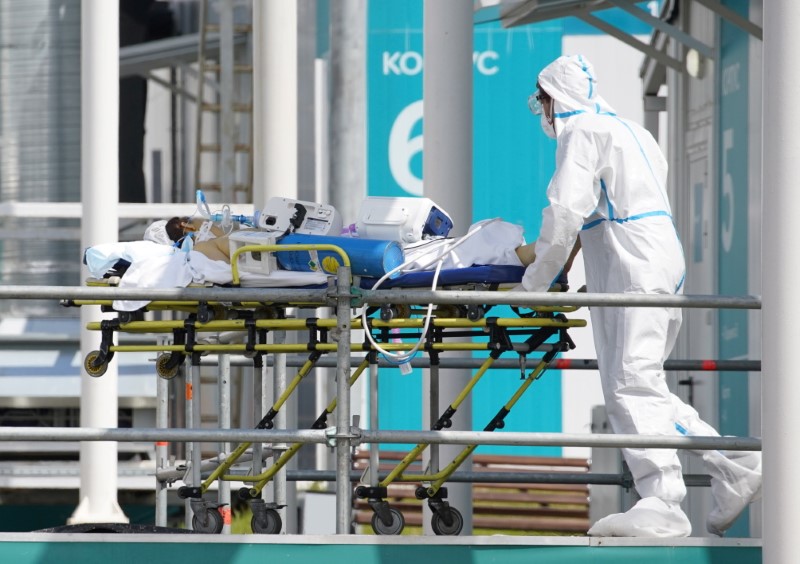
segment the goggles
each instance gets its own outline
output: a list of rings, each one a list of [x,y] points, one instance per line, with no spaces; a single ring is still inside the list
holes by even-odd
[[[528,106],[531,112],[535,115],[541,115],[543,111],[542,101],[546,100],[550,100],[550,96],[540,90],[538,90],[530,95],[528,99]]]

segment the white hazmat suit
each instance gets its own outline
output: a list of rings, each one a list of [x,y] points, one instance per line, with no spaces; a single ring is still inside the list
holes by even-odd
[[[582,247],[589,292],[671,294],[681,293],[685,274],[685,263],[666,192],[667,162],[652,135],[637,124],[619,117],[598,93],[592,65],[583,56],[562,56],[545,68],[537,78],[541,89],[552,98],[551,120],[543,119],[542,128],[553,127],[557,141],[556,168],[547,191],[549,206],[543,211],[541,231],[535,246],[536,259],[526,270],[521,286],[527,291],[546,291],[562,270],[579,235]],[[681,310],[668,308],[620,308],[592,307],[591,321],[608,417],[615,433],[653,435],[719,435],[699,418],[695,410],[669,391],[662,365],[672,350],[681,322]],[[686,493],[679,460],[674,449],[624,449],[641,500],[628,513],[609,516],[597,522],[588,533],[600,536],[688,536],[692,527],[679,505]],[[761,489],[761,453],[725,454],[715,451],[701,453],[712,478],[713,510],[706,525],[711,532],[721,535]]]

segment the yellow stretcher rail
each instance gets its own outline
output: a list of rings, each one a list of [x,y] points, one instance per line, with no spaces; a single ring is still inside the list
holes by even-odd
[[[347,254],[341,247],[330,244],[286,244],[284,245],[245,245],[235,250],[231,257],[231,267],[233,280],[233,284],[238,286],[240,283],[238,264],[238,259],[239,255],[249,252],[269,252],[294,251],[328,251],[337,253],[342,259],[343,265],[347,267],[351,266],[350,260]]]
[[[266,353],[299,353],[313,351],[326,352],[338,352],[338,347],[336,343],[290,344],[262,344],[250,345],[243,343],[236,344],[194,344],[189,351],[186,345],[156,345],[112,345],[108,347],[108,352],[169,352],[188,353],[192,352],[241,353],[261,352]],[[493,343],[430,343],[426,349],[437,351],[474,351],[493,350]],[[411,343],[381,343],[381,348],[390,351],[404,351],[411,350],[415,345]],[[367,344],[359,342],[350,344],[350,349],[354,351],[367,352],[375,350]],[[573,325],[570,327],[581,327],[585,325]]]
[[[324,329],[334,329],[337,325],[337,319],[316,319],[311,326],[307,319],[263,319],[250,321],[238,319],[236,320],[216,320],[205,322],[196,322],[192,324],[192,329],[197,332],[244,331],[249,327],[278,331],[304,331],[315,328]],[[578,319],[562,320],[554,318],[534,318],[485,318],[473,321],[463,318],[433,318],[430,323],[433,327],[457,329],[484,329],[493,325],[506,328],[559,327],[586,327],[586,321]],[[119,324],[117,331],[127,333],[166,333],[186,328],[186,320],[170,320],[166,321],[133,321]],[[421,318],[410,318],[412,319],[374,320],[369,323],[373,329],[388,328],[411,329],[424,327],[425,320]],[[364,329],[360,316],[351,321],[352,330]],[[86,324],[87,330],[102,330],[102,322],[91,322]]]

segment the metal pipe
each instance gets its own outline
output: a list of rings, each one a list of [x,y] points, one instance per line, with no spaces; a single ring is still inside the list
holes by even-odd
[[[553,472],[479,472],[457,471],[448,478],[448,482],[475,483],[550,484],[613,485],[624,487],[632,487],[632,478],[628,475],[624,474]],[[296,481],[335,481],[335,473],[331,471],[311,470],[299,470],[288,473],[288,479]],[[710,483],[710,475],[684,474],[684,482],[689,487],[708,487]],[[350,477],[352,482],[358,482],[361,477],[361,471],[351,471]],[[381,472],[378,477],[382,480],[387,476],[388,472]]]
[[[704,308],[749,309],[761,309],[761,299],[753,296],[738,297],[691,295],[667,295],[614,293],[559,293],[464,291],[390,290],[363,290],[360,301],[366,304],[413,304],[426,303],[449,304],[483,304],[487,305],[512,304],[527,306],[564,305],[575,306],[613,306]]]
[[[202,427],[201,420],[201,382],[200,365],[192,361],[189,372],[190,374],[190,382],[187,388],[187,427],[191,429],[199,429]],[[190,485],[194,487],[200,487],[202,483],[201,467],[202,459],[202,449],[200,440],[190,442]],[[189,500],[187,498],[187,523],[193,523],[193,519],[194,511]]]
[[[761,449],[761,439],[750,437],[653,436],[630,434],[581,434],[463,431],[370,431],[353,427],[347,429],[354,443],[408,443],[453,444],[467,445],[471,444],[533,446],[570,446],[616,448],[670,448],[704,450],[720,449],[749,451]],[[328,443],[334,439],[338,440],[336,426],[323,430],[202,429],[114,428],[49,428],[27,427],[0,427],[0,441],[107,441],[130,442],[166,440],[172,442],[255,442]]]
[[[350,296],[348,287],[348,296],[352,298],[354,307],[365,304],[425,304],[429,303],[450,304],[506,305],[510,303],[528,306],[612,306],[747,309],[761,309],[761,298],[756,296],[672,295],[609,293],[553,293],[517,292],[464,291],[394,290],[364,290]],[[165,301],[169,300],[192,301],[301,303],[325,303],[334,298],[327,289],[311,289],[219,288],[186,288],[164,289],[56,286],[28,286],[10,285],[0,287],[0,299],[58,299],[65,300],[98,299],[142,300]]]
[[[793,187],[792,181],[796,178],[797,156],[800,152],[800,134],[796,128],[800,115],[800,110],[794,102],[795,93],[800,89],[800,76],[786,70],[794,53],[800,49],[800,35],[797,31],[800,20],[800,4],[795,0],[772,0],[763,3],[764,40],[763,45],[763,82],[761,88],[763,99],[762,183],[763,213],[761,253],[763,257],[761,282],[764,294],[764,306],[761,341],[763,349],[764,371],[770,378],[769,385],[762,386],[764,452],[763,467],[763,558],[765,564],[778,564],[796,560],[795,524],[800,522],[800,486],[795,473],[800,457],[797,447],[800,437],[800,413],[796,405],[796,398],[800,397],[800,380],[795,375],[793,359],[796,344],[793,322],[800,310],[800,301],[795,284],[800,268],[800,263],[792,258],[796,254],[791,229],[800,210],[800,195]]]
[[[337,354],[337,398],[336,421],[336,468],[337,474],[336,497],[336,534],[348,534],[350,530],[352,503],[352,492],[348,480],[351,464],[351,451],[350,424],[351,410],[349,377],[350,371],[351,310],[350,297],[351,268],[347,266],[339,266],[338,277],[337,329],[332,337],[339,339]]]
[[[229,355],[221,354],[219,358],[219,379],[218,383],[219,397],[219,428],[226,430],[231,428],[231,390],[230,379],[231,375]],[[231,485],[229,481],[218,480],[218,500],[221,513],[223,517],[223,525],[222,534],[231,534]],[[223,441],[219,445],[220,458],[231,452],[231,443]],[[202,470],[202,461],[199,468]]]
[[[666,371],[711,371],[760,372],[762,363],[760,360],[723,360],[709,359],[705,360],[679,359],[677,360],[667,360],[664,367]],[[554,361],[551,368],[556,369],[583,370],[597,370],[597,359],[562,358]],[[439,358],[440,368],[446,369],[453,368],[464,368],[477,369],[483,364],[483,360],[478,358]],[[507,358],[500,358],[493,363],[492,369],[510,369],[519,370],[519,363],[517,359]],[[336,367],[337,358],[323,356],[316,363],[317,368]],[[294,355],[287,355],[287,366],[294,367],[302,366],[308,358]],[[426,368],[430,366],[430,360],[426,357],[412,359],[409,363],[414,368]],[[398,368],[397,364],[392,363],[382,358],[378,358],[378,368]],[[232,365],[247,365],[251,362],[244,357],[236,357],[231,359]],[[536,349],[536,353],[550,351],[551,345],[546,345]],[[213,358],[208,359],[204,358],[202,363],[212,366],[217,363]],[[352,356],[350,364],[358,364],[363,358]],[[272,363],[271,356],[266,363]]]
[[[369,384],[368,388],[369,392],[369,428],[375,430],[379,430],[379,392],[378,363],[374,362],[378,354],[373,354],[369,366]],[[378,486],[379,480],[379,444],[372,443],[369,449],[369,464],[370,471],[368,477],[368,484],[372,487]],[[351,358],[351,364],[354,359]]]
[[[285,354],[279,353],[274,355],[273,386],[273,404],[286,393],[288,382],[286,360]],[[274,477],[273,482],[274,501],[279,507],[278,511],[283,523],[288,525],[287,520],[287,499],[286,468],[279,471]],[[274,420],[275,426],[280,429],[286,429],[288,419],[287,415],[288,405],[284,405],[283,408],[279,408]],[[275,453],[272,464],[289,448],[285,443],[271,445]],[[286,332],[277,330],[273,335],[273,344],[283,344],[286,340]],[[291,533],[296,532],[291,530],[287,527],[284,532]]]
[[[156,526],[167,526],[168,496],[168,489],[166,481],[158,477],[159,472],[165,469],[168,463],[169,449],[169,444],[164,441],[156,441],[156,489],[155,512],[155,522]],[[168,409],[169,389],[169,381],[163,378],[159,378],[157,384],[156,423],[157,428],[166,429],[169,425],[169,413]]]

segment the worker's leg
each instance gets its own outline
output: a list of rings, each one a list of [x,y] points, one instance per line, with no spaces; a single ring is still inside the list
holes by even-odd
[[[714,451],[695,451],[696,454],[702,456],[705,469],[711,477],[712,509],[707,520],[707,530],[713,534],[721,536],[751,502],[759,498],[761,493],[761,451]],[[683,434],[691,436],[720,436],[716,430],[700,418],[696,410],[682,401],[677,396],[673,396],[677,428]]]
[[[673,347],[681,319],[679,310],[663,308],[593,308],[592,323],[608,417],[615,434],[676,435],[672,395],[667,387],[662,363]],[[643,500],[627,513],[608,517],[600,521],[590,530],[590,534],[624,536],[687,536],[692,531],[689,522],[679,505],[686,493],[680,464],[675,449],[629,448],[622,451],[633,475],[636,488]]]

